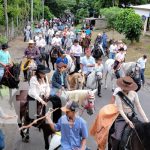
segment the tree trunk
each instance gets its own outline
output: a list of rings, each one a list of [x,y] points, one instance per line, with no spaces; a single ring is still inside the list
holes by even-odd
[[[5,28],[6,36],[8,39],[8,19],[7,6],[7,0],[2,1],[4,2],[4,6],[5,20]]]

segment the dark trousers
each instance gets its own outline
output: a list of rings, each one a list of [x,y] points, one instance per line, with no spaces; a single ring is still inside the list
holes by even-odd
[[[97,79],[98,89],[98,95],[102,94],[101,93],[101,79]]]
[[[76,65],[75,72],[78,72],[80,69],[80,56],[74,56],[76,59]]]

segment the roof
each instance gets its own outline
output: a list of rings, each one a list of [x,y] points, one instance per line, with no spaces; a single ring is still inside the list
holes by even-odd
[[[143,5],[131,6],[130,7],[137,9],[146,10],[150,10],[150,4],[147,4]]]

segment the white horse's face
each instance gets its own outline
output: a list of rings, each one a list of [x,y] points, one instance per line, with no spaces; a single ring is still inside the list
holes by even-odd
[[[91,115],[94,114],[95,110],[95,95],[94,95],[97,90],[92,90],[94,91],[89,91],[88,93],[88,97],[87,98],[84,102],[84,107],[83,105],[84,109],[86,109],[87,113],[87,114]]]

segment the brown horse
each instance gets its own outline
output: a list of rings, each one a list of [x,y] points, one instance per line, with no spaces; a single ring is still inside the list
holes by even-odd
[[[35,107],[32,108],[35,108],[35,110],[37,110],[37,116],[32,115],[32,118],[30,117],[31,115],[29,112],[30,112],[30,108],[28,108],[33,104],[35,104],[35,101],[33,101],[30,103],[31,105],[29,105],[29,102],[27,102],[27,97],[28,91],[26,90],[19,90],[21,91],[17,91],[13,97],[13,102],[16,113],[18,116],[18,125],[21,129],[22,126],[30,124],[36,118],[34,118],[38,116],[38,118],[44,116],[45,116],[46,112],[47,109],[41,105],[37,102]],[[45,145],[45,149],[48,150],[49,148],[49,136],[53,134],[53,132],[50,127],[46,122],[45,120],[40,120],[42,121],[38,121],[37,124],[32,125],[40,129],[42,129],[44,137]],[[51,97],[46,101],[48,105],[47,108],[48,108],[53,105],[53,108],[59,107],[59,108],[61,107],[61,103],[57,97]],[[20,135],[21,135],[23,143],[24,142],[29,142],[29,129],[24,129],[20,131]],[[56,123],[61,116],[61,110],[59,110],[54,113],[56,114],[53,114],[53,121]],[[36,109],[36,105],[37,107],[37,109]],[[55,102],[54,100],[55,98]],[[52,102],[52,104],[50,103]],[[50,101],[51,99],[51,102]]]
[[[76,72],[78,73],[75,73],[68,75],[68,82],[70,86],[70,90],[84,89],[83,88],[85,82],[85,79],[84,74],[80,73]]]
[[[150,148],[150,141],[149,143],[150,135],[150,123],[136,123],[135,125],[135,129],[132,130],[130,135],[128,139],[127,148],[121,149],[119,150],[126,150],[124,149],[129,150],[149,150]],[[109,140],[108,146],[108,150],[111,150],[112,149],[111,144],[113,143],[109,142],[112,140]]]

